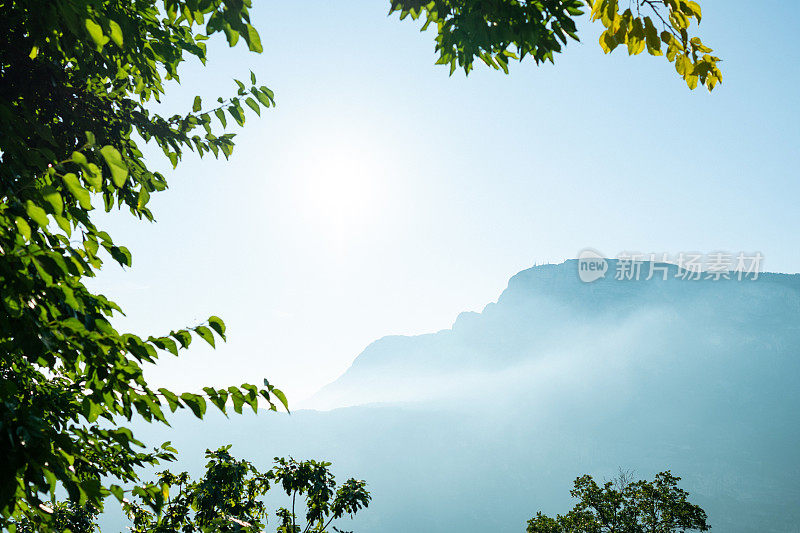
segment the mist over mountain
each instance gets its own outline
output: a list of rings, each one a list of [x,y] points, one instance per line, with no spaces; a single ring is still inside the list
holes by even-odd
[[[798,327],[794,324],[800,313],[800,275],[762,273],[755,279],[686,280],[680,279],[675,265],[657,265],[666,269],[666,281],[660,271],[646,281],[650,263],[644,263],[640,280],[615,280],[616,262],[611,260],[608,275],[590,284],[579,281],[577,260],[555,265],[543,265],[520,272],[512,278],[497,302],[488,304],[481,313],[462,313],[450,329],[415,337],[391,336],[375,341],[358,356],[347,373],[323,389],[308,403],[316,409],[385,401],[415,401],[469,394],[476,381],[525,387],[525,376],[560,369],[552,379],[570,380],[573,373],[591,381],[611,365],[619,366],[618,370],[627,372],[639,365],[672,364],[687,368],[727,349],[743,353],[750,349],[753,357],[773,357],[788,345],[797,348]],[[580,364],[564,374],[568,366]]]
[[[758,279],[689,281],[676,278],[677,267],[669,266],[666,279],[615,281],[613,260],[605,278],[586,284],[578,279],[576,261],[530,268],[512,277],[506,290],[480,313],[462,313],[450,329],[413,337],[388,336],[367,346],[344,375],[320,391],[310,404],[333,411],[298,411],[289,416],[268,414],[197,421],[178,415],[171,430],[147,429],[153,439],[172,440],[179,448],[186,468],[199,470],[203,449],[233,442],[233,453],[267,467],[273,455],[330,459],[337,474],[367,479],[374,503],[348,528],[363,533],[525,531],[525,521],[539,511],[564,514],[572,505],[569,494],[572,479],[587,472],[602,480],[625,468],[644,478],[667,469],[684,478],[681,484],[707,512],[714,532],[800,531],[800,390],[796,381],[800,371],[800,275],[760,274]]]

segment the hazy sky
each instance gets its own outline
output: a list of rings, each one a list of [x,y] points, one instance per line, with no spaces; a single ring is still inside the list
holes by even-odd
[[[800,36],[795,29],[800,3],[781,1],[760,2],[704,0],[703,38],[723,59],[724,84],[711,95],[700,89],[691,93],[663,58],[629,57],[622,49],[607,57],[596,43],[600,28],[584,25],[583,43],[571,43],[553,66],[513,65],[510,77],[481,66],[467,78],[434,64],[433,32],[420,34],[415,23],[386,17],[388,1],[259,2],[251,13],[265,49],[260,56],[213,40],[207,69],[191,61],[163,107],[170,113],[188,110],[196,93],[208,101],[234,93],[233,76],[246,81],[251,70],[276,93],[278,106],[258,118],[250,112],[231,161],[201,160],[190,154],[175,172],[151,149],[153,166],[165,170],[171,188],[150,200],[157,225],[116,214],[103,223],[135,255],[128,272],[109,264],[94,286],[122,305],[128,315],[118,326],[143,334],[163,334],[218,313],[228,323],[229,341],[213,351],[198,343],[181,359],[167,358],[149,374],[156,384],[188,389],[270,379],[298,402],[338,376],[368,343],[386,334],[416,334],[448,328],[460,311],[479,310],[499,295],[511,275],[538,262],[561,262],[589,245],[604,252],[761,251],[767,271],[800,271],[800,238],[797,233],[800,120],[797,97]]]

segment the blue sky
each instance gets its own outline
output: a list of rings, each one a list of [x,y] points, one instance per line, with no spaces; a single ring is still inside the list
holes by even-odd
[[[184,357],[166,359],[148,374],[156,384],[188,389],[270,379],[298,402],[340,374],[369,342],[388,334],[419,334],[449,327],[460,311],[479,310],[499,295],[511,275],[538,262],[560,262],[588,246],[606,252],[761,251],[767,271],[800,272],[800,240],[796,229],[800,127],[797,99],[800,38],[794,28],[800,4],[790,3],[705,0],[701,36],[723,59],[725,82],[712,93],[689,91],[664,58],[629,57],[622,49],[607,57],[596,43],[600,28],[583,23],[582,43],[571,43],[553,67],[514,63],[510,76],[482,67],[466,78],[434,64],[433,33],[418,33],[416,24],[387,16],[388,2],[260,2],[251,12],[265,49],[260,56],[213,40],[207,69],[190,61],[162,107],[169,114],[189,109],[196,93],[209,102],[236,90],[232,78],[247,79],[251,70],[276,93],[278,106],[258,118],[250,113],[231,161],[200,160],[190,154],[175,171],[152,149],[152,165],[166,172],[171,188],[150,200],[157,225],[114,213],[102,222],[134,255],[133,268],[124,271],[110,264],[93,284],[127,310],[119,326],[139,333],[162,334],[218,313],[228,324],[230,340],[213,351],[197,344]]]

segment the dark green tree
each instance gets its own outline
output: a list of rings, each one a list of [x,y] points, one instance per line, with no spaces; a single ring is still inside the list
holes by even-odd
[[[275,511],[278,519],[273,529],[279,533],[322,533],[328,531],[333,521],[348,516],[352,517],[360,510],[367,507],[371,499],[364,481],[351,479],[338,486],[329,469],[330,463],[276,458],[274,468],[262,473],[249,462],[231,457],[229,446],[206,452],[207,462],[205,476],[194,483],[185,472],[177,475],[164,471],[155,483],[140,486],[134,489],[134,501],[123,502],[126,513],[133,522],[132,533],[177,532],[186,533],[204,531],[242,533],[265,531],[268,525],[268,510],[263,498],[271,488],[277,488],[285,492],[290,504]],[[304,512],[298,512],[297,507],[303,507]]]
[[[472,70],[476,59],[507,73],[510,60],[522,60],[528,55],[538,64],[545,61],[553,62],[555,54],[561,52],[570,40],[579,41],[576,20],[587,12],[592,21],[599,21],[605,28],[599,40],[606,54],[623,45],[631,56],[645,51],[654,56],[665,56],[692,90],[700,84],[711,90],[723,79],[717,64],[720,60],[699,38],[690,33],[692,23],[700,24],[702,17],[701,7],[697,2],[689,0],[635,0],[628,2],[613,0],[391,0],[390,13],[398,12],[401,19],[424,17],[423,29],[436,28],[435,49],[439,56],[437,63],[449,66],[451,74],[460,66],[467,74]]]
[[[689,493],[677,486],[680,479],[668,471],[657,474],[653,481],[632,481],[625,475],[599,486],[590,475],[585,475],[576,479],[571,495],[579,501],[574,508],[565,515],[559,515],[554,518],[548,517],[540,512],[527,523],[527,533],[673,533],[689,531],[708,531],[707,517],[702,508],[688,501]]]

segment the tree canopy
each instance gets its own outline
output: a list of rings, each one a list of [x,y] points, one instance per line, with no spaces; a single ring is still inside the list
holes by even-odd
[[[168,471],[161,472],[157,481],[134,488],[134,501],[124,501],[124,509],[133,522],[132,533],[212,531],[217,532],[255,533],[266,530],[268,522],[268,510],[263,498],[272,488],[284,491],[289,504],[276,510],[277,524],[273,529],[279,533],[322,533],[328,531],[334,521],[347,516],[353,517],[358,511],[368,506],[371,499],[364,481],[350,478],[339,486],[329,468],[332,464],[322,461],[275,458],[275,467],[265,472],[259,471],[251,462],[234,458],[229,452],[230,445],[213,451],[206,450],[206,472],[200,480],[193,482],[187,473],[174,474]]]
[[[688,501],[689,493],[677,486],[680,479],[668,471],[657,474],[653,481],[638,480],[634,482],[624,475],[601,486],[588,474],[575,479],[573,490],[569,493],[579,501],[573,509],[566,514],[551,518],[540,512],[528,522],[527,533],[594,533],[609,532],[632,533],[675,533],[695,530],[708,531],[707,517],[702,508]]]

